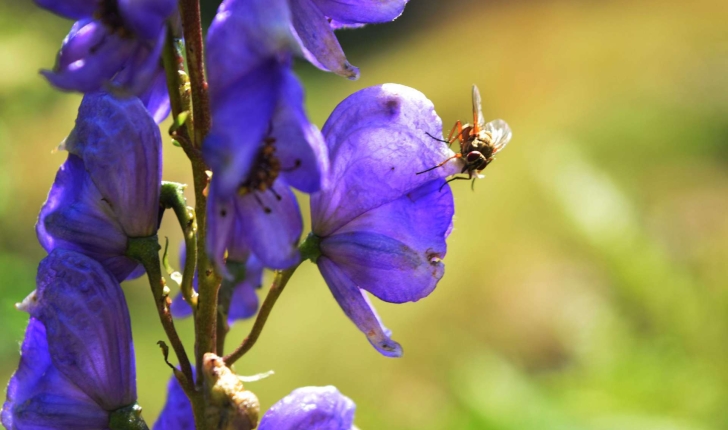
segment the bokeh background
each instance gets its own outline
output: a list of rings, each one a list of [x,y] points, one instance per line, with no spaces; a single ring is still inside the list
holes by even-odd
[[[248,385],[260,398],[264,409],[298,386],[333,384],[358,403],[356,422],[361,429],[640,429],[728,429],[728,28],[724,0],[563,1],[463,1],[413,0],[397,22],[339,33],[350,61],[361,68],[363,78],[353,83],[303,64],[297,66],[306,87],[310,117],[320,126],[338,102],[360,88],[390,81],[419,88],[433,101],[447,128],[458,119],[470,119],[470,85],[478,84],[483,95],[485,118],[506,118],[514,131],[514,140],[471,191],[468,182],[454,183],[457,215],[446,262],[446,276],[431,296],[417,303],[401,305],[377,304],[383,318],[405,350],[403,359],[380,357],[338,308],[313,264],[302,265],[278,304],[257,346],[236,367],[241,375],[274,370],[275,376]],[[4,385],[17,365],[19,344],[28,317],[12,307],[34,289],[35,268],[44,254],[34,237],[35,216],[65,155],[53,150],[72,128],[80,96],[53,91],[36,70],[50,66],[70,23],[19,0],[4,0],[0,6],[0,380]],[[147,421],[152,422],[162,408],[168,374],[155,341],[164,338],[146,285],[138,281],[124,286],[133,319],[140,400]],[[165,142],[165,179],[189,183],[188,166],[180,150]],[[169,215],[160,233],[176,245],[181,237]],[[228,345],[239,342],[251,327],[248,322],[234,326]],[[190,320],[177,323],[187,345],[192,345]]]

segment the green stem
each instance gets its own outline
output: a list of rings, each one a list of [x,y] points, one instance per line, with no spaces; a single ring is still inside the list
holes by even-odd
[[[228,319],[231,302],[235,287],[245,280],[247,270],[246,263],[228,260],[226,264],[228,272],[232,275],[232,279],[223,279],[218,295],[218,309],[217,332],[217,354],[222,356],[224,352],[225,339],[229,329]]]
[[[219,287],[222,279],[216,272],[213,264],[205,251],[206,247],[206,215],[207,201],[205,189],[208,184],[208,178],[203,166],[197,165],[193,160],[193,171],[196,201],[195,212],[198,223],[197,242],[198,301],[195,316],[196,350],[197,378],[199,384],[201,381],[201,369],[203,355],[208,352],[217,353],[217,311]]]
[[[183,232],[186,250],[182,282],[180,285],[180,289],[185,300],[194,310],[197,306],[197,294],[194,290],[193,285],[197,256],[197,245],[196,240],[197,224],[195,218],[194,210],[186,205],[186,200],[184,193],[186,185],[170,182],[163,181],[160,196],[160,202],[163,207],[173,209]]]
[[[299,246],[300,259],[295,265],[288,269],[276,272],[274,280],[264,301],[259,311],[253,326],[249,334],[237,348],[231,353],[224,357],[225,365],[230,366],[233,364],[253,347],[257,341],[275,304],[295,271],[300,265],[304,261],[308,259],[315,263],[318,258],[321,254],[320,247],[320,238],[311,233]]]
[[[301,262],[291,268],[281,271],[276,271],[275,278],[265,299],[260,309],[250,333],[236,349],[228,355],[224,357],[225,365],[230,366],[233,364],[253,347],[258,339],[277,300],[295,271]]]
[[[163,60],[172,114],[175,123],[179,122],[180,115],[186,112],[191,113],[192,109],[190,99],[190,85],[188,76],[185,70],[185,62],[183,53],[184,47],[184,41],[174,31],[175,26],[171,23],[167,23],[167,36],[163,52]],[[192,122],[188,119],[183,126],[169,133],[177,140],[189,159],[197,159],[202,158],[199,150],[195,148],[190,137],[193,133]]]
[[[169,308],[171,303],[161,270],[161,264],[158,252],[160,248],[156,235],[143,238],[129,238],[126,255],[144,265],[161,323],[177,357],[184,378],[178,378],[181,385],[186,392],[194,391],[193,379],[191,365],[183,345],[175,328]]]

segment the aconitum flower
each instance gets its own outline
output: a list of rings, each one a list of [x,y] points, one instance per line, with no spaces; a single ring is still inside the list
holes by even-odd
[[[51,428],[96,429],[108,428],[112,413],[134,412],[136,400],[135,367],[129,315],[123,293],[118,282],[96,261],[76,252],[56,249],[40,263],[37,279],[37,290],[28,297],[20,307],[31,315],[22,348],[20,364],[8,385],[7,398],[2,411],[2,424],[10,430]]]
[[[325,146],[319,130],[308,121],[303,108],[303,89],[291,70],[291,61],[297,45],[290,28],[290,16],[286,0],[226,0],[221,6],[208,34],[208,65],[213,127],[203,146],[203,153],[213,173],[208,202],[208,250],[220,270],[224,272],[224,255],[238,239],[267,267],[284,270],[298,261],[296,245],[302,230],[302,219],[291,186],[308,193],[317,191],[322,187],[328,168]]]
[[[351,430],[353,426],[354,415],[356,406],[352,400],[342,394],[333,385],[324,387],[304,387],[295,390],[272,406],[261,419],[258,430],[295,430],[306,429],[329,430]],[[194,426],[193,412],[189,402],[176,379],[172,378],[169,383],[167,402],[158,420],[154,426],[154,430],[192,430]]]
[[[57,248],[71,249],[85,254],[99,261],[121,282],[139,265],[125,256],[128,237],[147,237],[157,233],[162,163],[160,131],[154,121],[137,98],[117,99],[105,93],[94,93],[85,96],[80,106],[75,128],[65,142],[65,148],[69,153],[67,160],[60,168],[46,201],[40,212],[36,230],[41,245],[49,252]]]
[[[298,36],[306,58],[313,64],[321,69],[330,71],[351,79],[357,79],[359,75],[359,70],[348,62],[342,49],[334,33],[334,29],[349,27],[357,27],[365,24],[391,22],[401,15],[408,0],[348,0],[344,1],[336,0],[289,0],[293,18],[293,25]]]
[[[303,387],[295,390],[275,404],[268,410],[262,419],[258,430],[285,430],[308,429],[331,430],[349,430],[353,428],[354,415],[356,406],[352,400],[342,394],[333,386],[324,387]]]
[[[160,67],[160,56],[165,36],[164,22],[175,10],[176,2],[172,0],[110,0],[98,1],[58,0],[37,0],[38,5],[61,16],[77,20],[61,46],[54,70],[42,72],[53,85],[61,89],[88,93],[100,90],[107,86],[117,88],[131,94],[141,94],[151,86]]]
[[[399,85],[387,84],[358,91],[342,102],[329,117],[323,129],[331,159],[331,180],[336,186],[312,195],[311,204],[313,235],[320,240],[320,255],[316,262],[333,295],[346,314],[357,326],[379,352],[387,356],[401,356],[401,346],[393,341],[369,302],[364,290],[385,301],[395,303],[416,301],[430,294],[444,274],[442,259],[446,252],[446,239],[451,230],[454,207],[451,191],[443,178],[460,171],[456,159],[440,168],[419,174],[454,155],[445,143],[428,136],[442,136],[441,122],[431,102],[419,91]]]

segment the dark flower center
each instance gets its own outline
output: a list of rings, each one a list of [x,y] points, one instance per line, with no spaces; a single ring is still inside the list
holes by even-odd
[[[263,146],[259,152],[253,167],[247,179],[238,186],[238,194],[242,196],[255,191],[261,191],[272,190],[272,186],[274,182],[278,177],[281,171],[280,161],[275,156],[276,149],[274,145],[276,140],[272,137],[268,137],[264,139]]]
[[[112,33],[116,33],[122,37],[130,37],[133,33],[126,28],[120,12],[117,0],[99,0],[99,6],[94,16],[94,17],[100,21],[110,29]]]

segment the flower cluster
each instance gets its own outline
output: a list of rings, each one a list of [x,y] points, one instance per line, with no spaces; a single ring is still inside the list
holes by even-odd
[[[418,90],[395,84],[373,86],[352,94],[336,107],[321,130],[309,121],[304,106],[304,89],[291,67],[298,56],[320,68],[354,80],[360,72],[348,62],[333,31],[395,20],[403,11],[407,0],[223,0],[206,36],[208,84],[200,67],[202,36],[198,3],[187,0],[35,0],[41,7],[77,21],[64,41],[54,70],[42,72],[56,88],[84,92],[75,127],[60,147],[68,152],[37,219],[37,238],[49,255],[40,263],[36,290],[17,306],[30,314],[18,369],[10,381],[1,421],[8,428],[148,429],[137,401],[131,322],[120,283],[147,273],[158,314],[179,364],[169,363],[169,346],[160,342],[166,363],[173,369],[166,405],[154,429],[353,429],[355,404],[333,387],[300,387],[271,407],[259,421],[259,401],[231,367],[255,343],[274,303],[299,265],[308,259],[315,263],[338,305],[380,354],[401,357],[402,349],[377,315],[368,294],[390,303],[414,302],[431,294],[443,276],[448,237],[452,229],[455,202],[446,177],[474,170],[476,157],[488,160],[508,142],[480,123],[460,130],[461,152],[455,154],[441,138],[442,124],[431,102]],[[187,207],[181,184],[162,185],[162,139],[158,125],[169,113],[171,99],[174,122],[170,134],[192,162],[196,208]],[[173,209],[185,237],[181,261],[183,276],[160,257],[157,230],[166,209]],[[229,323],[256,316],[251,333],[232,353],[222,354]],[[189,316],[195,318],[195,349],[192,361],[174,326],[174,319]],[[293,189],[310,195],[311,232],[301,244],[304,220]],[[177,52],[180,18],[185,32],[197,36],[186,49],[190,82],[184,80],[185,58]],[[275,280],[262,306],[257,295],[265,269],[275,270]],[[162,274],[162,267],[181,287],[173,301]],[[488,158],[479,152],[491,148]]]
[[[165,38],[165,22],[176,9],[175,0],[102,0],[98,1],[80,0],[35,0],[38,5],[62,17],[77,20],[64,40],[53,70],[41,71],[49,82],[60,89],[90,93],[105,89],[139,95],[146,103],[155,118],[160,121],[167,116],[169,109],[164,72],[159,61]]]

